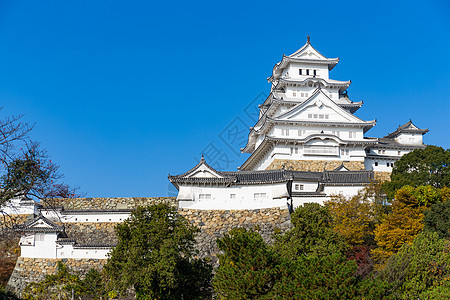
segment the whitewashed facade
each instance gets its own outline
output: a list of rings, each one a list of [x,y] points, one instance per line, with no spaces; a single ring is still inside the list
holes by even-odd
[[[284,57],[273,67],[272,74],[268,79],[271,84],[270,94],[259,107],[259,119],[250,130],[247,143],[241,151],[250,155],[237,172],[219,172],[207,164],[203,157],[199,164],[186,173],[176,176],[169,175],[169,179],[179,191],[180,208],[205,209],[240,209],[276,207],[286,205],[294,208],[306,202],[315,202],[322,203],[332,195],[341,194],[347,196],[354,195],[374,178],[374,172],[391,172],[394,164],[403,155],[417,148],[424,148],[422,137],[428,130],[418,128],[410,121],[398,128],[393,132],[382,138],[367,137],[366,132],[376,125],[376,120],[365,121],[353,115],[364,103],[351,101],[346,90],[352,82],[330,79],[329,72],[339,63],[339,58],[327,58],[312,46],[308,37],[307,43],[293,54]],[[273,170],[273,163],[277,161],[330,162],[342,164],[338,169],[320,172],[312,172]],[[350,162],[355,162],[362,168],[358,170],[349,170],[344,165]]]

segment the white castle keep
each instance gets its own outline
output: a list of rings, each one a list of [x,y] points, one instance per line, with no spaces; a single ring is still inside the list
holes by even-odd
[[[354,102],[350,100],[346,91],[352,82],[329,79],[329,72],[339,63],[339,58],[326,58],[312,46],[308,37],[307,43],[291,55],[285,56],[273,67],[272,74],[268,79],[271,84],[270,94],[259,107],[259,119],[250,130],[247,143],[241,151],[251,154],[237,172],[220,172],[212,168],[203,158],[197,166],[182,175],[168,177],[179,191],[180,207],[195,209],[240,209],[263,208],[288,205],[294,208],[306,202],[322,202],[334,194],[353,195],[375,178],[389,175],[395,162],[403,155],[417,148],[424,148],[422,137],[428,130],[418,128],[410,121],[383,138],[365,137],[366,132],[376,125],[376,120],[364,121],[353,114],[363,105],[362,101]]]
[[[247,143],[242,151],[251,155],[237,171],[221,172],[208,165],[204,158],[190,170],[183,174],[169,177],[170,182],[179,190],[177,200],[179,209],[208,210],[248,210],[277,208],[292,209],[306,202],[322,203],[334,194],[352,196],[378,176],[390,173],[395,162],[403,155],[415,149],[425,147],[421,137],[429,130],[417,128],[411,120],[383,138],[365,137],[366,132],[376,125],[376,120],[364,121],[353,115],[364,103],[351,101],[346,91],[351,82],[329,79],[329,73],[339,62],[338,58],[327,58],[313,48],[308,37],[307,43],[292,55],[284,56],[273,68],[272,75],[267,79],[271,84],[270,94],[259,107],[260,111],[259,119],[250,130]],[[105,259],[113,244],[98,241],[94,244],[80,244],[68,234],[67,224],[99,224],[121,222],[130,215],[131,209],[118,206],[114,209],[69,209],[62,207],[50,211],[24,198],[11,203],[13,207],[3,207],[4,212],[10,214],[33,214],[38,216],[20,227],[24,235],[21,239],[21,257],[59,259],[66,258]]]

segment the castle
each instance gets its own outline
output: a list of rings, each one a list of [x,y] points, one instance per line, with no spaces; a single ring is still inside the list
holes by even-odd
[[[323,202],[336,194],[351,196],[375,179],[389,175],[395,162],[403,155],[415,149],[425,147],[422,137],[428,130],[419,128],[409,121],[384,137],[380,138],[366,137],[366,132],[376,125],[376,120],[364,121],[353,115],[364,103],[351,101],[346,91],[352,82],[329,79],[329,72],[338,64],[339,58],[326,58],[312,46],[308,37],[307,43],[293,54],[284,57],[274,67],[268,80],[271,85],[270,94],[259,107],[259,119],[250,130],[247,143],[241,151],[251,154],[238,171],[217,171],[202,158],[199,163],[190,170],[180,175],[169,175],[169,180],[178,190],[177,198],[116,198],[60,199],[56,206],[46,207],[27,199],[18,199],[3,208],[4,213],[34,216],[18,228],[23,234],[20,240],[21,255],[8,285],[10,289],[20,293],[28,282],[42,280],[44,276],[55,271],[56,261],[63,260],[75,269],[84,270],[92,266],[100,267],[106,260],[107,254],[115,244],[114,226],[128,217],[134,207],[163,202],[176,206],[187,219],[201,229],[198,239],[200,251],[206,256],[216,257],[218,250],[215,244],[215,239],[233,227],[241,226],[260,229],[264,238],[269,239],[275,228],[285,230],[290,227],[289,211],[306,202]]]
[[[306,202],[316,202],[321,203],[334,194],[353,195],[375,178],[387,178],[395,162],[406,153],[418,148],[424,148],[423,135],[429,130],[417,128],[411,121],[399,127],[393,132],[382,138],[365,137],[366,132],[376,125],[376,120],[364,121],[353,115],[364,103],[351,101],[346,91],[352,82],[329,79],[329,72],[339,63],[339,58],[326,58],[312,46],[308,37],[307,43],[293,54],[284,57],[273,67],[272,74],[268,79],[271,84],[270,94],[259,107],[259,119],[250,130],[247,143],[241,151],[251,154],[237,172],[220,172],[212,168],[203,158],[197,166],[182,175],[168,177],[179,191],[180,207],[196,209],[242,209],[274,207],[288,205],[294,208]]]

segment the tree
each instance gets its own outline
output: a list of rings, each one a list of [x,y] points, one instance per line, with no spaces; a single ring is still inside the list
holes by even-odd
[[[297,208],[290,217],[294,227],[283,235],[277,237],[275,247],[281,257],[281,275],[272,292],[273,299],[348,299],[357,293],[357,279],[355,275],[357,268],[356,261],[347,259],[346,254],[348,247],[341,236],[332,230],[332,218],[327,208],[315,203],[307,203]]]
[[[299,256],[312,254],[323,255],[331,254],[337,251],[340,252],[347,250],[347,245],[341,236],[333,231],[332,226],[332,216],[327,208],[317,203],[305,203],[304,205],[297,208],[291,216],[291,221],[294,227],[281,236],[277,236],[276,249],[281,255],[287,258],[294,258]]]
[[[375,225],[379,223],[383,213],[387,213],[389,209],[385,202],[385,196],[381,189],[380,184],[374,183],[357,192],[356,196],[348,197],[340,195],[332,196],[331,199],[324,203],[329,210],[332,217],[332,222],[333,230],[343,236],[348,244],[355,246],[366,244],[373,244],[373,232]]]
[[[420,186],[416,188],[409,186],[405,186],[398,190],[395,196],[395,199],[392,204],[392,213],[386,215],[383,221],[377,225],[374,231],[376,243],[378,247],[372,251],[376,259],[380,262],[386,261],[389,257],[395,253],[406,243],[411,243],[418,234],[422,231],[424,226],[423,222],[424,216],[423,212],[429,207],[435,203],[442,201],[448,193],[448,189],[438,189],[431,186]]]
[[[422,185],[430,185],[436,188],[442,188],[446,186],[450,186],[450,150],[435,146],[428,146],[424,149],[417,149],[401,157],[401,159],[395,163],[391,176],[391,181],[384,184],[384,189],[388,192],[388,196],[390,199],[394,198],[395,191],[406,185],[409,185],[415,187]]]
[[[446,201],[433,204],[429,209],[425,211],[424,225],[424,230],[436,232],[440,238],[450,238],[450,200],[446,198]]]
[[[102,275],[96,269],[90,269],[83,280],[80,276],[60,261],[58,261],[57,270],[56,274],[47,275],[44,280],[38,283],[34,282],[27,285],[23,294],[23,299],[73,299],[72,294],[78,298],[83,299],[100,299],[108,297],[108,291],[106,286],[103,281]]]
[[[444,239],[440,239],[437,233],[423,232],[417,236],[411,244],[404,244],[398,252],[389,258],[385,268],[380,272],[379,277],[387,282],[391,285],[392,293],[395,299],[429,299],[429,297],[434,297],[431,299],[443,299],[450,294],[450,287],[449,283],[450,277],[450,268],[449,264],[450,258],[450,242]]]
[[[217,240],[218,248],[225,253],[219,256],[219,266],[214,277],[213,284],[215,290],[222,299],[270,299],[270,293],[279,275],[278,268],[279,263],[274,252],[273,248],[265,243],[259,233],[241,228],[234,228],[222,238]]]
[[[55,198],[60,198],[75,197],[75,189],[65,184],[60,182],[63,176],[58,170],[60,167],[50,160],[45,150],[41,149],[38,143],[32,141],[30,137],[30,133],[33,127],[22,121],[23,115],[1,118],[0,121],[0,206],[16,198],[27,198],[44,201],[49,205],[53,204],[51,200]],[[3,226],[8,220],[3,211],[0,212],[3,214]]]
[[[194,243],[194,237],[199,230],[193,226],[173,208],[165,204],[159,204],[144,208],[139,206],[126,221],[117,225],[116,232],[118,239],[118,244],[111,252],[105,267],[106,272],[110,278],[113,286],[120,294],[125,294],[130,287],[134,288],[138,299],[202,299],[210,294],[211,267],[203,260],[195,258]]]

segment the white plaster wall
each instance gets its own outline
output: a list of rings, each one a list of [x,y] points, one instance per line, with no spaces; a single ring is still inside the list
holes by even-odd
[[[21,199],[11,199],[9,202],[5,203],[1,206],[0,207],[0,211],[1,211],[6,214],[10,215],[25,214],[37,214],[37,208],[36,204],[34,205],[30,205],[27,203],[21,203]]]
[[[342,195],[348,197],[349,197],[353,196],[357,194],[359,190],[360,190],[364,188],[363,184],[358,186],[326,186],[324,187],[324,191],[328,196],[337,195]]]
[[[318,186],[318,182],[311,182],[297,181],[293,181],[292,187],[292,191],[295,192],[314,192],[317,190]],[[296,184],[299,184],[304,186],[304,189],[302,190],[296,190],[295,187]]]
[[[268,136],[273,137],[279,138],[294,139],[302,139],[310,135],[315,134],[321,134],[322,130],[326,134],[332,134],[338,137],[343,140],[360,141],[364,139],[363,129],[355,127],[345,127],[345,128],[333,126],[316,126],[294,125],[276,125],[268,132]],[[283,134],[283,129],[289,130],[289,136]],[[349,132],[353,132],[356,133],[356,136],[350,138]],[[301,132],[299,136],[299,129]]]
[[[127,213],[101,213],[101,212],[90,214],[78,214],[62,213],[58,211],[48,210],[42,210],[42,215],[52,221],[65,222],[81,222],[79,223],[90,222],[121,222],[129,217],[131,213],[125,212]]]
[[[284,76],[287,72],[289,73],[289,77],[298,80],[304,80],[304,79],[309,77],[313,77],[313,70],[316,70],[316,78],[319,78],[328,79],[329,77],[328,65],[319,64],[295,63],[290,63],[284,70],[283,74]],[[305,69],[310,69],[309,75],[306,75]],[[299,75],[299,69],[302,69],[302,75]]]
[[[202,209],[210,209],[214,210],[219,209],[254,209],[278,207],[283,207],[287,202],[286,198],[288,197],[286,183],[278,183],[280,184],[252,185],[247,185],[227,187],[191,187],[192,202],[184,200],[179,202],[179,208]],[[254,196],[255,193],[265,193],[266,197],[256,199]],[[200,194],[206,194],[211,195],[211,199],[200,199]],[[233,194],[235,198],[231,198],[230,194]]]
[[[384,172],[392,172],[391,162],[392,163],[396,164],[394,160],[388,160],[382,159],[384,160],[370,159],[366,159],[364,163],[365,165],[366,170],[370,170]],[[378,164],[378,166],[375,165],[375,162],[379,163]],[[389,166],[387,166],[387,163],[389,163]]]
[[[306,203],[318,203],[322,205],[323,205],[324,201],[325,201],[329,198],[327,197],[293,197],[292,202],[292,203],[294,210],[298,207]]]
[[[421,145],[423,141],[423,137],[421,134],[403,133],[396,138],[394,139],[397,141],[402,144],[411,145]]]
[[[44,241],[38,241],[34,237],[34,241],[31,245],[25,244],[21,244],[21,257],[38,258],[57,258],[56,253],[56,245],[57,233],[44,233]]]
[[[111,250],[111,248],[96,248],[92,247],[84,248],[74,248],[73,245],[61,245],[55,244],[56,248],[56,258],[64,258],[87,259],[106,259],[108,254]]]

